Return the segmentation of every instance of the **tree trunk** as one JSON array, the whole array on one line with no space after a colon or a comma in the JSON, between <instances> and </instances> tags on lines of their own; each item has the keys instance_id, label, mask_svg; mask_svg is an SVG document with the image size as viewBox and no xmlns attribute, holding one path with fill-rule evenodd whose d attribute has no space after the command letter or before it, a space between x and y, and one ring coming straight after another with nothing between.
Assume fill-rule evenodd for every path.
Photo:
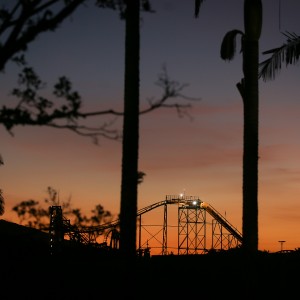
<instances>
[{"instance_id":1,"label":"tree trunk","mask_svg":"<svg viewBox=\"0 0 300 300\"><path fill-rule=\"evenodd\" d=\"M245 77L244 110L244 142L243 165L243 245L246 250L251 252L258 250L258 126L259 118L258 114L259 110L259 102L258 91L257 74L255 66L256 65L257 57L258 42L251 42L245 41L244 58L245 70L246 68Z\"/></svg>"},{"instance_id":2,"label":"tree trunk","mask_svg":"<svg viewBox=\"0 0 300 300\"><path fill-rule=\"evenodd\" d=\"M138 183L138 160L139 138L139 76L140 26L139 21L140 17L139 0L130 0L125 2L127 3L125 19L126 23L125 46L125 66L124 99L123 141L122 148L122 167L121 190L120 221L120 251L123 256L127 258L133 258L136 254L136 228L137 206L138 193L137 189Z\"/></svg>"},{"instance_id":3,"label":"tree trunk","mask_svg":"<svg viewBox=\"0 0 300 300\"><path fill-rule=\"evenodd\" d=\"M244 83L243 99L244 103L244 142L243 165L243 247L247 253L252 253L257 252L258 248L258 163L259 127L259 98L258 77L259 55L259 41L262 24L262 7L261 0L245 0L244 4L245 34L243 44L243 61Z\"/></svg>"}]
</instances>

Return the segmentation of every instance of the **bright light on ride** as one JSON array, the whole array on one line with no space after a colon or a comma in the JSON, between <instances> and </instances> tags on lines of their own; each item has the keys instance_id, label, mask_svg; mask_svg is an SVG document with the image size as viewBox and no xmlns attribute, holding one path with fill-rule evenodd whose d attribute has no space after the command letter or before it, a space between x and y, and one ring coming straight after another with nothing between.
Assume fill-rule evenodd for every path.
<instances>
[{"instance_id":1,"label":"bright light on ride","mask_svg":"<svg viewBox=\"0 0 300 300\"><path fill-rule=\"evenodd\" d=\"M181 197L179 198L183 198L184 196L184 194L182 193L178 195Z\"/></svg>"},{"instance_id":2,"label":"bright light on ride","mask_svg":"<svg viewBox=\"0 0 300 300\"><path fill-rule=\"evenodd\" d=\"M195 199L192 203L193 205L197 205L197 201Z\"/></svg>"}]
</instances>

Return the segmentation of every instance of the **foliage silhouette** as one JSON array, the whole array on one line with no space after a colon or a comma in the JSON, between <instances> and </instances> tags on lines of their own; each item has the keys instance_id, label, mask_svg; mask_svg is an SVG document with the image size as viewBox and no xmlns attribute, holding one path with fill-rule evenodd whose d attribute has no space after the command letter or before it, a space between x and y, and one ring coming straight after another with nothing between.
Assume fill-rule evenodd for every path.
<instances>
[{"instance_id":1,"label":"foliage silhouette","mask_svg":"<svg viewBox=\"0 0 300 300\"><path fill-rule=\"evenodd\" d=\"M0 13L0 34L1 38L0 57L0 70L3 71L8 61L12 59L14 56L27 50L29 44L37 38L37 36L44 32L51 31L55 31L61 23L75 11L86 0L61 1L57 0L49 1L26 1L18 0L1 6Z\"/></svg>"},{"instance_id":2,"label":"foliage silhouette","mask_svg":"<svg viewBox=\"0 0 300 300\"><path fill-rule=\"evenodd\" d=\"M297 34L293 33L287 31L287 32L282 34L287 38L286 43L279 47L268 50L263 52L263 54L271 54L270 57L259 64L259 77L265 81L269 80L273 80L280 71L282 67L282 63L285 63L286 67L289 65L295 65L299 61L300 55L300 38Z\"/></svg>"},{"instance_id":3,"label":"foliage silhouette","mask_svg":"<svg viewBox=\"0 0 300 300\"><path fill-rule=\"evenodd\" d=\"M47 188L48 197L44 199L44 204L48 205L46 208L37 201L31 199L29 200L22 201L13 207L12 211L16 213L19 219L19 223L22 225L33 228L46 231L49 230L49 206L61 206L65 217L69 218L72 224L79 227L82 226L95 226L103 224L111 221L113 217L112 213L104 208L101 204L97 204L93 210L92 208L90 218L82 214L82 210L79 208L72 208L71 197L70 197L65 201L59 202L58 193L52 186Z\"/></svg>"},{"instance_id":4,"label":"foliage silhouette","mask_svg":"<svg viewBox=\"0 0 300 300\"><path fill-rule=\"evenodd\" d=\"M53 95L65 101L60 105L51 100L44 97L39 94L44 85L42 81L34 70L27 63L24 55L28 45L41 33L48 30L53 30L81 4L86 1L75 0L70 2L54 1L49 2L37 1L18 1L15 7L2 9L0 16L0 34L1 38L9 37L0 49L0 55L2 59L0 67L3 71L8 60L13 60L23 68L19 76L19 83L21 87L13 90L12 94L19 99L17 105L11 109L4 106L0 109L0 124L3 124L11 135L14 126L23 125L49 126L56 128L65 128L73 131L81 135L91 137L96 144L99 136L118 140L122 139L124 145L123 152L122 173L121 194L122 209L121 217L129 227L130 239L135 239L133 232L135 228L136 209L129 209L127 214L127 204L123 205L124 199L130 198L136 207L137 197L136 193L137 185L143 180L143 172L137 170L138 132L138 121L135 129L137 134L134 141L130 123L134 121L124 115L131 114L132 87L126 88L125 97L127 99L124 112L112 110L85 112L81 112L81 98L78 92L73 91L71 83L67 77L62 76L54 87ZM181 98L185 100L198 100L183 96L181 92L185 86L169 79L165 67L156 84L163 88L163 93L160 99L148 101L149 107L140 111L138 106L131 116L138 120L140 114L147 113L162 107L175 108L179 115L184 115L191 105L174 102L170 103L170 99ZM94 128L83 125L79 121L91 117L109 115L115 117L124 116L123 137L116 129L110 129L113 122L103 123L100 127ZM127 5L131 5L131 1L114 0L100 1L95 1L99 7L119 10L121 18L127 20ZM149 1L143 0L134 3L139 10L153 12ZM131 79L125 74L125 87ZM127 246L127 236L122 244ZM132 240L131 247L133 253L134 240ZM54 9L55 3L59 7Z\"/></svg>"},{"instance_id":5,"label":"foliage silhouette","mask_svg":"<svg viewBox=\"0 0 300 300\"><path fill-rule=\"evenodd\" d=\"M43 126L68 129L80 135L90 137L96 145L99 137L118 140L122 139L120 131L112 127L115 123L115 118L123 116L123 112L110 109L102 111L82 112L82 98L77 91L73 91L71 81L65 76L61 76L54 88L53 95L63 103L61 105L52 99L48 99L39 94L45 85L33 68L27 65L25 54L29 44L33 42L37 36L47 31L55 31L59 25L87 0L59 1L23 1L19 0L13 5L4 6L0 12L0 36L2 43L0 50L0 70L4 71L6 65L9 60L16 62L22 69L19 75L19 85L23 88L15 88L11 94L19 99L15 107L1 106L0 111L0 124L4 125L8 132L13 135L13 127L22 125ZM164 91L161 99L149 103L149 107L139 113L146 113L161 107L172 107L182 111L191 105L172 103L166 103L168 99L184 96L180 94L182 87L176 86L176 94L170 94L167 88L175 82L170 81L166 75L167 82L159 82ZM108 0L95 0L95 5L101 8L119 9L121 19L124 18L124 10L127 2ZM86 126L84 122L87 118L106 115L113 116L109 122L102 122L101 126L94 127ZM142 0L141 9L153 13L147 0Z\"/></svg>"}]
</instances>

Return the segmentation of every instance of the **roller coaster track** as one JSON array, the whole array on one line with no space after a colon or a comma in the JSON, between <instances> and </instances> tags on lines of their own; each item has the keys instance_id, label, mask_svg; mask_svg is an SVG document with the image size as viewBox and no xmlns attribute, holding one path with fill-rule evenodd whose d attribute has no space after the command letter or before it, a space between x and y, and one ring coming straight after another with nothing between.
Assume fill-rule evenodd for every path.
<instances>
[{"instance_id":1,"label":"roller coaster track","mask_svg":"<svg viewBox=\"0 0 300 300\"><path fill-rule=\"evenodd\" d=\"M205 210L208 214L218 222L235 238L241 243L243 239L241 233L225 218L214 208L209 204L204 202L197 197L193 196L168 195L165 200L157 202L141 209L137 210L137 217L138 217L144 214L161 206L172 205L176 204L184 207L193 208L197 208ZM117 219L111 222L110 222L95 226L75 226L70 224L70 221L63 218L62 222L63 222L64 231L68 233L69 237L73 240L76 240L82 243L87 244L96 241L97 236L101 235L106 233L105 244L107 239L108 234L115 234L120 223L120 219Z\"/></svg>"},{"instance_id":2,"label":"roller coaster track","mask_svg":"<svg viewBox=\"0 0 300 300\"><path fill-rule=\"evenodd\" d=\"M163 205L174 204L179 204L193 206L197 205L196 206L200 205L201 208L205 210L216 220L230 232L238 241L242 243L242 234L225 218L214 208L210 205L209 204L202 201L199 198L195 197L175 196L177 195L174 196L169 196L166 200L158 202L139 210L137 214L137 216L139 216L156 208Z\"/></svg>"},{"instance_id":3,"label":"roller coaster track","mask_svg":"<svg viewBox=\"0 0 300 300\"><path fill-rule=\"evenodd\" d=\"M138 217L156 208L164 205L173 204L192 204L193 201L197 201L198 204L202 201L197 197L191 196L183 196L181 197L177 195L173 196L167 196L167 199L153 204L143 208L137 211L137 217ZM116 227L119 225L120 221L119 219L114 220L114 221L102 224L102 225L93 226L81 227L79 228L81 232L85 233L93 231L97 231L100 232L110 228Z\"/></svg>"},{"instance_id":4,"label":"roller coaster track","mask_svg":"<svg viewBox=\"0 0 300 300\"><path fill-rule=\"evenodd\" d=\"M118 226L119 226L120 220L121 219L119 219L114 220L114 221L95 226L86 226L78 227L78 230L83 233L94 232L94 231L98 232L101 232L107 229L114 228ZM173 199L171 200L166 200L158 202L141 209L137 211L137 217L154 209L160 206L162 206L168 204L178 204L178 200Z\"/></svg>"},{"instance_id":5,"label":"roller coaster track","mask_svg":"<svg viewBox=\"0 0 300 300\"><path fill-rule=\"evenodd\" d=\"M231 233L241 244L243 239L242 237L242 234L232 225L230 224L228 220L223 217L219 212L210 205L204 202L203 201L200 205L200 207L204 209L215 219Z\"/></svg>"}]
</instances>

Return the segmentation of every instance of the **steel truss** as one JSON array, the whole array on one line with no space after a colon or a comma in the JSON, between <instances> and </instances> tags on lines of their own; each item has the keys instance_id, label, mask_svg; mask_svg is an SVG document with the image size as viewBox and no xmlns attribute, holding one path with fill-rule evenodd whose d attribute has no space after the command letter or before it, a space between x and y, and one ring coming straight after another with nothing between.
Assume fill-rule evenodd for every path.
<instances>
[{"instance_id":1,"label":"steel truss","mask_svg":"<svg viewBox=\"0 0 300 300\"><path fill-rule=\"evenodd\" d=\"M178 254L203 254L206 249L206 211L200 208L200 204L196 205L186 205L178 206Z\"/></svg>"},{"instance_id":2,"label":"steel truss","mask_svg":"<svg viewBox=\"0 0 300 300\"><path fill-rule=\"evenodd\" d=\"M165 201L161 201L143 209L143 214L154 208L163 205L163 225L151 225L143 224L142 219L142 214L139 215L139 251L141 252L151 246L151 240L160 241L161 249L160 255L166 255L174 253L168 243L168 229L170 226L168 223L168 205L178 204L178 222L177 226L178 234L178 240L177 251L178 255L203 254L211 250L227 250L239 246L242 242L242 235L233 225L210 205L204 202L198 197L194 196L176 195L167 195ZM142 230L150 236L147 240L142 242ZM148 228L156 226L159 229L152 235ZM207 221L207 212L212 218L212 222ZM207 226L211 226L211 232L208 234ZM211 238L211 245L208 245L208 238ZM160 240L159 236L162 236Z\"/></svg>"},{"instance_id":3,"label":"steel truss","mask_svg":"<svg viewBox=\"0 0 300 300\"><path fill-rule=\"evenodd\" d=\"M168 225L168 205L177 205L178 209L177 230L178 234L177 255L203 254L210 250L225 250L236 247L242 243L242 234L234 227L219 213L210 205L202 201L199 197L180 195L167 195L164 201L160 201L142 209L137 212L138 230L138 247L137 251L138 255L149 254L152 240L161 246L161 255L172 254L174 247L168 246L168 229L175 226ZM49 237L50 250L51 254L62 252L62 243L66 234L69 240L88 245L93 245L97 247L106 247L115 249L119 249L119 220L96 226L84 227L78 227L70 225L70 220L64 219L61 206L51 206L49 209L50 216ZM163 205L163 225L147 225L143 223L142 216L148 212ZM207 225L211 225L212 229L210 234L212 238L211 247L207 248ZM97 238L101 235L105 237L103 243L97 243ZM155 226L158 230L154 234L147 229ZM207 222L207 213L213 218L211 223ZM143 239L143 232L145 232L150 236L147 240Z\"/></svg>"}]
</instances>

